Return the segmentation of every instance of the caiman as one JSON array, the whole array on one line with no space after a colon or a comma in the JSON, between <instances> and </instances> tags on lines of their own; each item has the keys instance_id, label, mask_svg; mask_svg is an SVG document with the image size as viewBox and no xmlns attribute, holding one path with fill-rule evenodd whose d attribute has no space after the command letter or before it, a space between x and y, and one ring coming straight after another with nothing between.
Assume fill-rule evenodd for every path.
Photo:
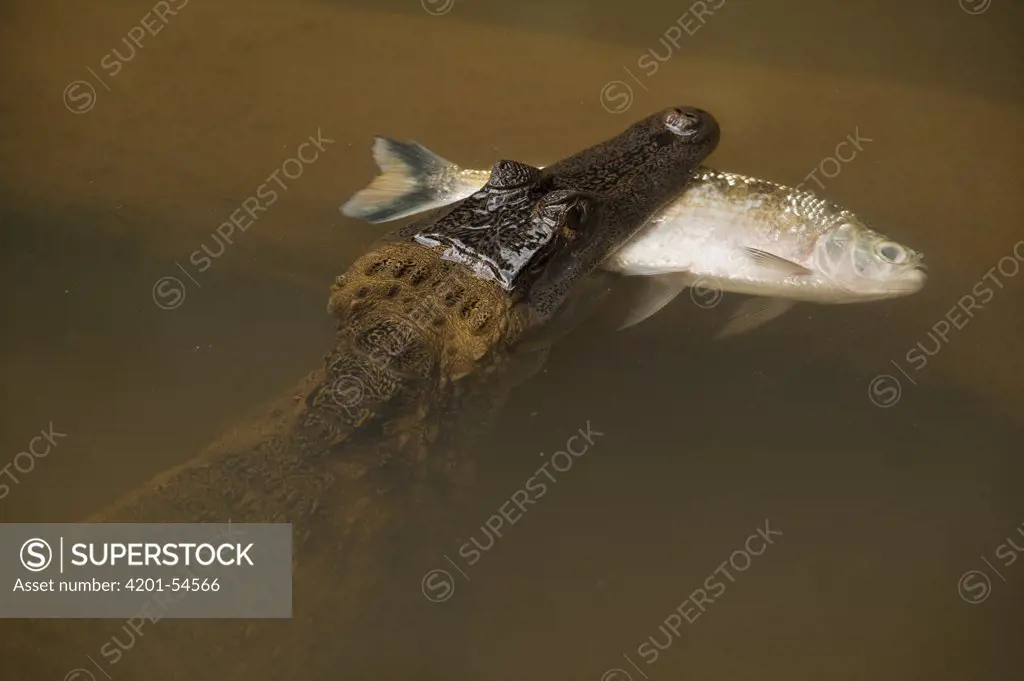
<instances>
[{"instance_id":1,"label":"caiman","mask_svg":"<svg viewBox=\"0 0 1024 681\"><path fill-rule=\"evenodd\" d=\"M432 651L419 640L433 626L427 617L443 617L420 596L417 577L396 585L395 563L409 564L412 556L394 556L395 536L428 530L441 516L473 459L459 449L452 414L489 412L524 372L515 350L527 340L539 347L570 294L611 252L631 237L652 214L684 189L693 171L717 145L720 129L710 113L682 106L645 118L615 137L542 170L514 161L498 161L483 189L434 216L397 229L356 260L331 288L328 309L337 319L337 337L322 366L250 423L231 430L196 458L161 475L92 518L91 522L284 522L293 523L293 618L281 620L160 620L137 632L117 620L4 621L0 647L5 678L20 681L114 679L209 681L310 681L364 678L410 678ZM368 624L388 607L403 611L406 632L370 631Z\"/></svg>"}]
</instances>

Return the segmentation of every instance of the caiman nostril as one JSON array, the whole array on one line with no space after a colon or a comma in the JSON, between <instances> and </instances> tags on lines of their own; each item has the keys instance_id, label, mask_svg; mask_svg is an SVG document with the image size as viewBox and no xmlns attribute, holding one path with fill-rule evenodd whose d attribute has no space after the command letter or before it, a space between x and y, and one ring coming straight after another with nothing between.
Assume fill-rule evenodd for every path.
<instances>
[{"instance_id":1,"label":"caiman nostril","mask_svg":"<svg viewBox=\"0 0 1024 681\"><path fill-rule=\"evenodd\" d=\"M688 137L695 135L702 129L702 111L688 107L686 108L674 108L665 116L664 121L665 127L677 136Z\"/></svg>"}]
</instances>

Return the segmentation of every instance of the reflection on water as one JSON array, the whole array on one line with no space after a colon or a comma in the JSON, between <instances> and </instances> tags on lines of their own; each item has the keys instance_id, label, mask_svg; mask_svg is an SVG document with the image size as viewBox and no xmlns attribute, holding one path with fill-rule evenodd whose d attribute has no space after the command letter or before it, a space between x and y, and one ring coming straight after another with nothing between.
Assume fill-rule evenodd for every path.
<instances>
[{"instance_id":1,"label":"reflection on water","mask_svg":"<svg viewBox=\"0 0 1024 681\"><path fill-rule=\"evenodd\" d=\"M1024 329L1021 173L1021 8L1010 2L850 3L842 8L735 0L695 7L656 1L637 7L607 2L448 3L389 0L368 10L349 2L120 2L96 8L22 2L5 8L0 185L3 404L1 508L5 522L76 520L192 454L259 403L279 395L318 363L333 334L324 306L328 285L382 230L341 217L336 207L374 172L369 149L372 134L417 139L466 167L484 167L503 156L542 165L619 131L627 123L667 104L694 103L715 112L724 132L710 165L822 191L894 238L926 253L929 285L911 298L854 306L802 306L767 327L727 342L711 340L738 301L683 295L656 318L617 334L614 314L629 302L629 281L594 319L555 348L545 371L516 391L477 450L478 478L470 499L449 521L390 556L396 576L388 606L365 614L359 634L315 654L317 669L387 669L398 678L829 678L1002 678L1022 660L1010 637L1021 627L1021 399L1024 370L1017 340ZM582 457L555 457L584 423L603 434ZM836 146L854 135L856 154ZM160 648L158 629L144 645Z\"/></svg>"}]
</instances>

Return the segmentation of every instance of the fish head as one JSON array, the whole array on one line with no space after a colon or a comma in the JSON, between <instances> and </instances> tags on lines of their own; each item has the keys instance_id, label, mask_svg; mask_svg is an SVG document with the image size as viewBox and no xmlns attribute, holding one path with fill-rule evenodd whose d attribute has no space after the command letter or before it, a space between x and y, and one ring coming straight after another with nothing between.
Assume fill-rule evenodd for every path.
<instances>
[{"instance_id":1,"label":"fish head","mask_svg":"<svg viewBox=\"0 0 1024 681\"><path fill-rule=\"evenodd\" d=\"M847 214L835 228L826 233L818 242L814 259L820 272L858 299L879 299L903 296L915 293L923 287L926 277L921 264L923 254L867 227L859 220Z\"/></svg>"}]
</instances>

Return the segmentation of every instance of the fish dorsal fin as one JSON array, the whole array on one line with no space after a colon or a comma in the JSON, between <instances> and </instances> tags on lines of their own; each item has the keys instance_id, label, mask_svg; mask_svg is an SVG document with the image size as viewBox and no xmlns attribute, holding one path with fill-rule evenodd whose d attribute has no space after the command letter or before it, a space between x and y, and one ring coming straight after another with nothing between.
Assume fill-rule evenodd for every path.
<instances>
[{"instance_id":1,"label":"fish dorsal fin","mask_svg":"<svg viewBox=\"0 0 1024 681\"><path fill-rule=\"evenodd\" d=\"M805 276L812 273L810 269L791 261L766 251L760 249L747 247L744 250L749 260L761 268L772 272L782 276Z\"/></svg>"},{"instance_id":2,"label":"fish dorsal fin","mask_svg":"<svg viewBox=\"0 0 1024 681\"><path fill-rule=\"evenodd\" d=\"M340 209L343 214L350 217L360 218L372 223L386 222L449 204L472 193L476 188L466 188L463 196L453 196L443 180L448 175L454 176L459 170L457 166L414 141L402 142L379 136L374 138L373 156L381 172L367 187L355 193Z\"/></svg>"},{"instance_id":3,"label":"fish dorsal fin","mask_svg":"<svg viewBox=\"0 0 1024 681\"><path fill-rule=\"evenodd\" d=\"M745 333L761 326L780 316L794 306L795 302L787 299L764 297L754 297L745 301L734 311L725 327L717 334L715 338L724 338Z\"/></svg>"},{"instance_id":4,"label":"fish dorsal fin","mask_svg":"<svg viewBox=\"0 0 1024 681\"><path fill-rule=\"evenodd\" d=\"M619 331L638 324L655 314L680 294L682 290L691 284L695 279L692 274L681 272L674 272L653 276L643 277L643 290L629 312L624 322L620 325Z\"/></svg>"}]
</instances>

